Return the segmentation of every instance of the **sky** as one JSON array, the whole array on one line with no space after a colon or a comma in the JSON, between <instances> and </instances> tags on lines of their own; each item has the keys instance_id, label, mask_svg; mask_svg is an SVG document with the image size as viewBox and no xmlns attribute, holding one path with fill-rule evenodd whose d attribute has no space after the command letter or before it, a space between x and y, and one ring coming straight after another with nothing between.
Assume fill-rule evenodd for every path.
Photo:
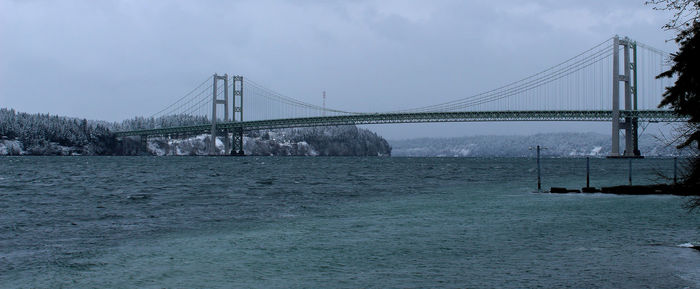
<instances>
[{"instance_id":1,"label":"sky","mask_svg":"<svg viewBox=\"0 0 700 289\"><path fill-rule=\"evenodd\" d=\"M660 29L670 17L667 12L654 10L642 0L536 1L385 0L211 1L72 0L56 1L32 0L0 0L0 106L32 113L46 113L98 120L116 121L137 116L149 116L168 105L214 73L242 75L286 95L306 102L322 105L322 91L327 91L327 106L348 111L390 111L444 102L479 93L522 78L558 63L617 34L669 52L676 51L672 32ZM610 133L610 123L550 122L482 123L374 125L367 127L390 139L498 134L527 134L568 131ZM651 130L663 129L663 125L653 125Z\"/></svg>"}]
</instances>

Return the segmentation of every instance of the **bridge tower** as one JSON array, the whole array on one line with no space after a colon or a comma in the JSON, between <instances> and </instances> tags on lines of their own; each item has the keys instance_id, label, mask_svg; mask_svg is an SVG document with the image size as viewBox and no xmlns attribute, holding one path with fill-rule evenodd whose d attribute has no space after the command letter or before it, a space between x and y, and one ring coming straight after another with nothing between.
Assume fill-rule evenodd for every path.
<instances>
[{"instance_id":1,"label":"bridge tower","mask_svg":"<svg viewBox=\"0 0 700 289\"><path fill-rule=\"evenodd\" d=\"M630 112L637 110L637 75L636 42L633 42L628 38L621 39L616 35L613 40L613 59L612 116L612 149L609 158L640 158L642 157L638 148L638 121L637 117L626 115L624 122L620 122L620 82L624 82L624 110ZM620 153L620 130L625 130L625 149L622 155ZM620 46L622 46L624 61L623 74L620 74ZM634 61L631 60L630 50L633 50Z\"/></svg>"},{"instance_id":2,"label":"bridge tower","mask_svg":"<svg viewBox=\"0 0 700 289\"><path fill-rule=\"evenodd\" d=\"M232 89L233 87L232 104L232 108L233 116L232 121L236 123L236 115L238 115L238 121L243 122L243 76L233 76L232 81L233 79ZM243 126L236 126L233 131L233 147L229 154L234 155L242 156L244 155L243 144ZM239 106L236 106L236 99L238 96L239 102L238 100Z\"/></svg>"},{"instance_id":3,"label":"bridge tower","mask_svg":"<svg viewBox=\"0 0 700 289\"><path fill-rule=\"evenodd\" d=\"M228 77L227 73L222 76L215 74L213 76L213 95L212 108L211 131L210 140L209 155L217 155L216 145L217 127L217 104L224 104L224 115L223 122L229 122L228 101ZM224 98L219 100L218 96L218 87L217 83L219 79L224 81ZM225 150L228 150L228 133L226 133L225 144Z\"/></svg>"}]
</instances>

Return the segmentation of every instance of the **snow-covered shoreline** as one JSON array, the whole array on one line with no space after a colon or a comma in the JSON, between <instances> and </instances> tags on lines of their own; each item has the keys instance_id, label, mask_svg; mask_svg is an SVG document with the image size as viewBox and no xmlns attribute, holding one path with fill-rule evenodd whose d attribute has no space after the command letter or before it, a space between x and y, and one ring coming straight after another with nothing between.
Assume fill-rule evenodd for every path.
<instances>
[{"instance_id":1,"label":"snow-covered shoreline","mask_svg":"<svg viewBox=\"0 0 700 289\"><path fill-rule=\"evenodd\" d=\"M391 148L385 140L371 131L353 126L330 127L255 131L247 133L243 140L243 149L247 155L270 156L391 156ZM106 150L99 151L91 144L80 146L63 146L57 143L43 140L37 143L26 145L21 140L0 139L0 156L25 155L55 155L59 156L82 155L144 155L167 156L209 155L209 134L202 134L183 138L149 137L144 148L139 137L127 137L115 142L114 146L109 149L109 153L100 153ZM217 154L224 155L224 137L220 136L216 139Z\"/></svg>"}]
</instances>

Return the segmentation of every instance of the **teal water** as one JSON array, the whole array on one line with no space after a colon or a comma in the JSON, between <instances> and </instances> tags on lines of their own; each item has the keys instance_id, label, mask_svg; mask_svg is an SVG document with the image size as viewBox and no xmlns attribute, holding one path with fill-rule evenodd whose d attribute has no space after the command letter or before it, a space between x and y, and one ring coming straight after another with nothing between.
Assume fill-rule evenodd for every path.
<instances>
[{"instance_id":1,"label":"teal water","mask_svg":"<svg viewBox=\"0 0 700 289\"><path fill-rule=\"evenodd\" d=\"M700 252L679 246L686 243L700 244L700 213L689 213L681 208L685 198L672 196L622 196L595 194L559 195L533 193L536 185L535 159L508 158L453 158L154 157L0 157L0 288L243 288L376 287L383 288L466 287L475 288L592 287L617 288L700 288ZM542 159L543 186L582 187L585 183L585 159ZM627 184L627 160L591 159L591 182L594 187ZM633 184L663 182L659 174L672 175L673 159L647 159L633 161Z\"/></svg>"}]
</instances>

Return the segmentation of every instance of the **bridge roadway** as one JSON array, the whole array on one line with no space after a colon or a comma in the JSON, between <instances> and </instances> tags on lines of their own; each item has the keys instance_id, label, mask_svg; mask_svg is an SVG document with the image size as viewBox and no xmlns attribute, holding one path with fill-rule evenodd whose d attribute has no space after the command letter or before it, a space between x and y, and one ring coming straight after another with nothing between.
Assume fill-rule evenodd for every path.
<instances>
[{"instance_id":1,"label":"bridge roadway","mask_svg":"<svg viewBox=\"0 0 700 289\"><path fill-rule=\"evenodd\" d=\"M216 124L217 130L222 131L236 131L241 129L245 131L269 129L322 126L351 125L409 123L452 122L514 121L609 121L613 120L612 111L602 110L574 110L570 111L481 111L447 112L390 113L374 113L333 116L295 118L248 121L238 122L221 122ZM115 132L117 137L130 136L163 136L179 134L211 133L211 123L199 125ZM640 122L677 122L686 121L686 119L680 118L669 110L640 110L634 111L620 110L620 117L622 122L627 117L637 117Z\"/></svg>"}]
</instances>

